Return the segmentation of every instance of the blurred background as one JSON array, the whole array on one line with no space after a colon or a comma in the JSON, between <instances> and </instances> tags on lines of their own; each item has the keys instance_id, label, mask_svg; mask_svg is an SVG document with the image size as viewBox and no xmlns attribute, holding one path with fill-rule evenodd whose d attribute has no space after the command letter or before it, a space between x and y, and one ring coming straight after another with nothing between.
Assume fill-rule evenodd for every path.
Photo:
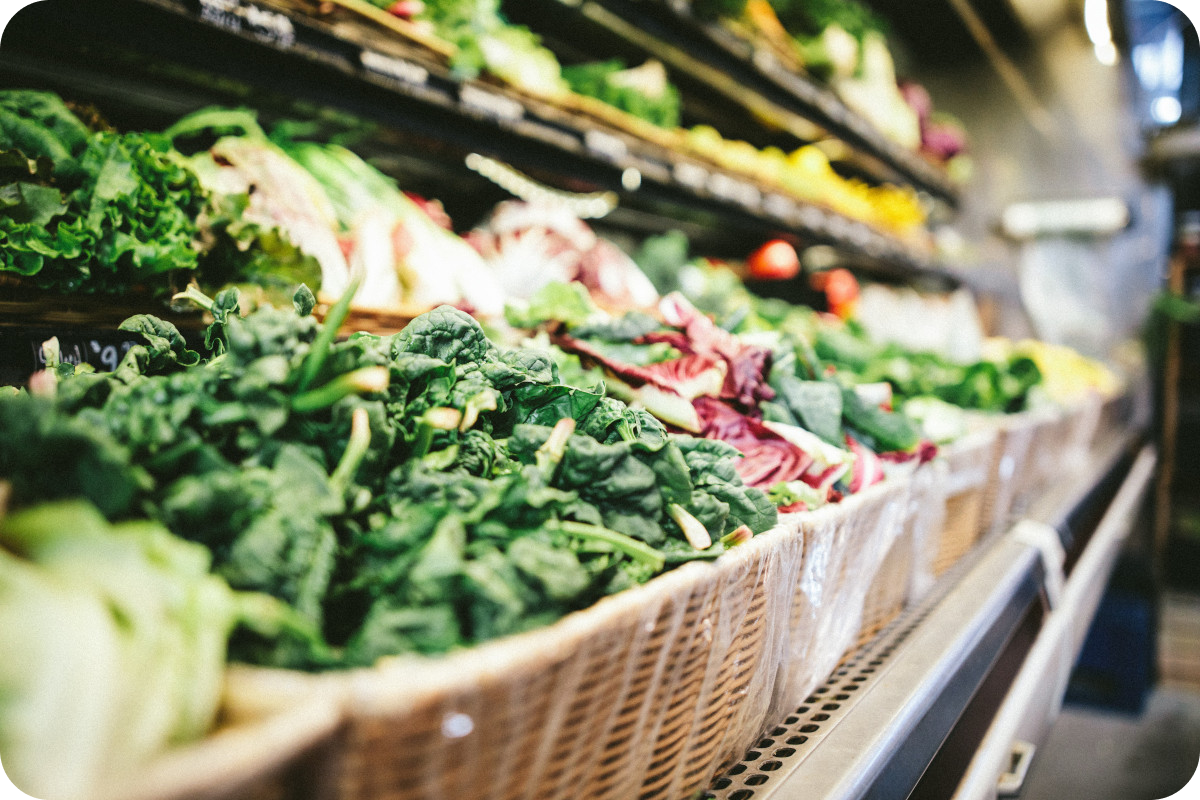
<instances>
[{"instance_id":1,"label":"blurred background","mask_svg":"<svg viewBox=\"0 0 1200 800\"><path fill-rule=\"evenodd\" d=\"M1145 400L1161 456L1156 488L1119 563L1068 690L1066 709L1035 764L1023 797L1153 798L1174 792L1195 772L1200 748L1200 421L1200 330L1196 325L1197 239L1200 234L1200 54L1194 22L1174 4L1152 0L1117 0L1111 3L1062 0L938 0L905 4L904 14L875 4L887 16L900 43L897 72L918 76L941 105L962 120L971 134L972 182L946 241L960 276L979 293L986 328L1012 336L1031 335L1119 359L1124 342L1145 344L1152 389Z\"/></svg>"}]
</instances>

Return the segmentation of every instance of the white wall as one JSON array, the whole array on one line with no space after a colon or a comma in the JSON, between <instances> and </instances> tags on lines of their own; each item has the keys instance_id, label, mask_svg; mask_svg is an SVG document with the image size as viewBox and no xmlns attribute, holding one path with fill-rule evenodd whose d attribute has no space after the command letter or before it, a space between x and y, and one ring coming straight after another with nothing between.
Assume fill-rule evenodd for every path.
<instances>
[{"instance_id":1,"label":"white wall","mask_svg":"<svg viewBox=\"0 0 1200 800\"><path fill-rule=\"evenodd\" d=\"M1105 66L1097 62L1077 16L1075 25L1061 19L1048 23L1032 53L1008 53L1052 122L1045 132L1034 127L1036 116L1023 107L985 59L951 69L909 73L928 87L937 108L957 115L969 132L975 171L953 225L971 245L955 266L978 288L1000 299L999 333L1017 336L1032 334L1068 343L1099 355L1125 336L1136 335L1150 298L1162 282L1172 217L1169 191L1142 181L1137 162L1144 145L1135 115L1131 114L1125 65ZM1071 198L1118 195L1131 204L1133 222L1128 230L1108 240L1043 242L1031 246L1011 242L998 235L998 220L1004 207L1014 201ZM1090 315L1096 324L1077 324Z\"/></svg>"}]
</instances>

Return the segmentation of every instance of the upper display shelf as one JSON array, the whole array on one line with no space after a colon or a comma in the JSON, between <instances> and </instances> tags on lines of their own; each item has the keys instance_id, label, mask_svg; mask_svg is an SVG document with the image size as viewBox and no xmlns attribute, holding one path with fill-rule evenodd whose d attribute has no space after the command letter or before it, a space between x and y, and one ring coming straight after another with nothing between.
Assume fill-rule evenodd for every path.
<instances>
[{"instance_id":1,"label":"upper display shelf","mask_svg":"<svg viewBox=\"0 0 1200 800\"><path fill-rule=\"evenodd\" d=\"M872 212L858 215L763 174L731 168L672 133L579 94L546 99L491 79L464 79L452 68L446 46L417 27L358 0L312 3L302 0L44 0L23 9L5 31L0 66L7 83L54 89L74 88L82 98L124 107L133 119L155 126L195 109L198 102L227 102L245 94L247 86L283 97L294 105L341 111L383 130L406 134L409 147L399 157L415 162L440 160L469 178L468 167L513 192L513 184L529 186L520 173L562 190L618 199L621 212L679 219L681 224L740 230L746 238L790 234L806 245L828 244L855 255L913 272L936 271L926 231L917 226L891 226L877 217L889 203L857 203ZM738 60L706 26L688 25L686 36L705 35L717 71L734 62L765 79L771 71L762 58ZM828 94L801 80L815 98L808 110L820 118L853 118ZM917 189L936 185L934 165L918 171L919 155L895 160L897 172L921 173L929 180L912 182ZM842 122L848 141L871 139L861 122ZM893 186L868 189L858 182L858 191L906 191ZM588 4L567 12L584 15Z\"/></svg>"},{"instance_id":2,"label":"upper display shelf","mask_svg":"<svg viewBox=\"0 0 1200 800\"><path fill-rule=\"evenodd\" d=\"M614 38L645 57L658 59L673 69L673 77L691 84L696 91L719 94L759 122L803 140L835 139L843 152L840 157L869 179L910 185L954 207L958 203L960 191L943 166L889 138L866 118L852 110L831 88L788 63L790 55L766 40L755 40L724 24L697 19L688 0L528 0L504 5L513 19L577 48L592 44L592 56L605 57L604 50Z\"/></svg>"}]
</instances>

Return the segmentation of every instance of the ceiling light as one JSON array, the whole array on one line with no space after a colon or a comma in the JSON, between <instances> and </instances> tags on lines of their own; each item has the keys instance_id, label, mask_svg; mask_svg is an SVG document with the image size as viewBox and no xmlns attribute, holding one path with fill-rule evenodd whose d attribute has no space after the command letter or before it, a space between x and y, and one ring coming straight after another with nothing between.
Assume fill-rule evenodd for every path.
<instances>
[{"instance_id":1,"label":"ceiling light","mask_svg":"<svg viewBox=\"0 0 1200 800\"><path fill-rule=\"evenodd\" d=\"M1151 103L1151 114L1156 123L1166 125L1173 124L1180 119L1182 112L1181 102L1175 97L1171 96L1160 96Z\"/></svg>"},{"instance_id":2,"label":"ceiling light","mask_svg":"<svg viewBox=\"0 0 1200 800\"><path fill-rule=\"evenodd\" d=\"M1112 39L1112 33L1108 16L1108 5L1107 0L1085 0L1084 13L1085 28L1089 37L1094 46L1097 59L1103 64L1112 65L1116 63L1117 57L1117 52Z\"/></svg>"}]
</instances>

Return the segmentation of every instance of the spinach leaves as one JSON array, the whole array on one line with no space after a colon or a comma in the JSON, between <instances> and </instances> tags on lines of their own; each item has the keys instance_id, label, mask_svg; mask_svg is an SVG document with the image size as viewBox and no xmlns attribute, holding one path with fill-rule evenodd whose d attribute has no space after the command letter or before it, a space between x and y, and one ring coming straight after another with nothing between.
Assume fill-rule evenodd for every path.
<instances>
[{"instance_id":1,"label":"spinach leaves","mask_svg":"<svg viewBox=\"0 0 1200 800\"><path fill-rule=\"evenodd\" d=\"M687 560L716 558L727 546L717 540L745 526L758 533L774 525L775 511L763 493L743 485L732 465L737 452L672 436L652 417L604 394L602 387L584 389L562 383L553 360L541 351L499 349L471 317L447 306L426 313L397 335L335 337L346 306L332 308L323 326L311 317L312 294L301 287L292 309L261 308L242 316L235 291L209 299L193 288L187 293L213 316L201 356L164 320L137 316L122 326L144 336L112 374L75 373L63 366L54 399L23 396L0 398L0 479L14 480L18 504L59 496L87 497L112 520L148 517L212 551L213 569L235 588L265 592L283 600L295 613L271 629L237 632L230 646L234 658L255 663L312 669L369 664L383 656L406 652L435 653L541 625ZM39 453L74 465L71 480L50 479ZM694 522L715 545L696 547Z\"/></svg>"}]
</instances>

